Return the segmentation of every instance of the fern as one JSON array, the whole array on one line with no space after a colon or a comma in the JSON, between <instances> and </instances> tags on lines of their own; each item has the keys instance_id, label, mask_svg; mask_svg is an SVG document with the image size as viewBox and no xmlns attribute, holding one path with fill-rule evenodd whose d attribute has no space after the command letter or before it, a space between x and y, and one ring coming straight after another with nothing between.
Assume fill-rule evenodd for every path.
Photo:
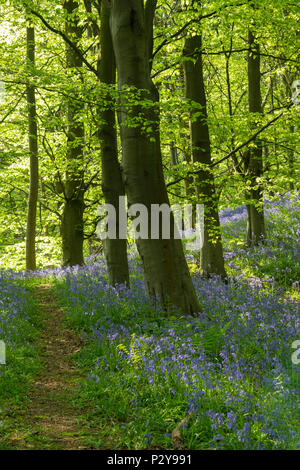
<instances>
[{"instance_id":1,"label":"fern","mask_svg":"<svg viewBox=\"0 0 300 470\"><path fill-rule=\"evenodd\" d=\"M142 357L141 353L137 347L136 348L135 339L136 335L132 333L131 338L131 340L129 345L129 349L124 345L122 343L117 346L118 349L122 351L128 356L129 360L133 363L134 367L138 367L139 365L142 361Z\"/></svg>"},{"instance_id":2,"label":"fern","mask_svg":"<svg viewBox=\"0 0 300 470\"><path fill-rule=\"evenodd\" d=\"M229 321L224 327L219 327L221 326L217 324L209 327L204 331L202 339L202 343L206 353L215 357L218 356L224 344L225 338L226 333L232 322L233 321Z\"/></svg>"}]
</instances>

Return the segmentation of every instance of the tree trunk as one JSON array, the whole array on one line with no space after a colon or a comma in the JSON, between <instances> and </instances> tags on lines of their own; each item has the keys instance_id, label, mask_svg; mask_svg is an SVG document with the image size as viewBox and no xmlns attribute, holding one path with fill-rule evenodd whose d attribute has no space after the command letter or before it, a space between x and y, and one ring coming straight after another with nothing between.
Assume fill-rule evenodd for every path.
<instances>
[{"instance_id":1,"label":"tree trunk","mask_svg":"<svg viewBox=\"0 0 300 470\"><path fill-rule=\"evenodd\" d=\"M136 89L141 97L148 100L148 105L144 106L134 102L129 104L125 93L121 92L121 120L122 130L121 134L123 154L122 165L125 188L130 206L136 203L142 204L148 209L148 227L152 227L151 208L153 204L169 204L162 168L162 161L160 145L159 114L156 104L158 100L158 93L150 78L149 55L149 39L147 33L143 3L139 0L113 0L110 22L118 75L119 90L126 88ZM200 308L185 259L181 240L175 239L172 233L170 239L163 239L160 223L159 239L137 239L137 245L143 264L147 294L163 304L165 308L174 307L187 314L198 312ZM145 132L144 126L145 122L147 128L152 127L152 132Z\"/></svg>"},{"instance_id":2,"label":"tree trunk","mask_svg":"<svg viewBox=\"0 0 300 470\"><path fill-rule=\"evenodd\" d=\"M261 141L257 139L253 148L249 148L249 153L248 174L250 182L250 198L252 201L249 205L248 215L252 219L248 224L251 228L250 244L256 244L264 239L265 233L264 219L263 202L263 185L258 181L263 175L263 158ZM261 80L260 69L260 51L259 44L255 41L255 37L250 29L248 35L249 52L248 53L248 101L250 113L262 113L262 102L260 84Z\"/></svg>"},{"instance_id":3,"label":"tree trunk","mask_svg":"<svg viewBox=\"0 0 300 470\"><path fill-rule=\"evenodd\" d=\"M181 130L180 134L181 160L182 165L185 161L189 165L191 164L192 160L190 149L190 144L186 138L186 129L189 133L189 124L180 113L179 121ZM194 192L194 183L192 175L187 175L184 179L184 185L186 200L194 204L196 200L196 196ZM179 87L183 95L185 88L185 79L184 68L183 64L180 64L179 71ZM192 227L194 230L196 222L196 218L195 209L193 204L192 223ZM177 5L180 6L180 1Z\"/></svg>"},{"instance_id":4,"label":"tree trunk","mask_svg":"<svg viewBox=\"0 0 300 470\"><path fill-rule=\"evenodd\" d=\"M288 167L289 189L292 192L295 188L295 170L294 166L295 162L295 158L293 146L293 140L290 144L289 142L290 147L287 152ZM292 90L293 78L295 78L296 80L296 73L292 79L287 71L283 77L284 77L286 96L290 101L292 98ZM286 125L289 126L289 131L291 135L295 135L295 126L293 125L289 125L287 121Z\"/></svg>"},{"instance_id":5,"label":"tree trunk","mask_svg":"<svg viewBox=\"0 0 300 470\"><path fill-rule=\"evenodd\" d=\"M251 218L251 206L250 204L246 204L247 216L247 220L246 237L246 245L249 246L251 245L252 241L252 235ZM247 195L246 196L247 198Z\"/></svg>"},{"instance_id":6,"label":"tree trunk","mask_svg":"<svg viewBox=\"0 0 300 470\"><path fill-rule=\"evenodd\" d=\"M26 270L36 270L36 228L37 210L38 192L39 176L38 153L37 117L36 110L35 87L28 82L27 89L28 121L29 142L30 162L30 181L28 207L26 238ZM33 27L27 27L27 65L32 68L35 64L35 31Z\"/></svg>"},{"instance_id":7,"label":"tree trunk","mask_svg":"<svg viewBox=\"0 0 300 470\"><path fill-rule=\"evenodd\" d=\"M83 243L84 239L83 228L84 198L83 177L83 151L84 129L83 123L77 122L78 115L80 114L80 106L77 101L70 97L68 103L68 125L67 148L67 165L65 189L65 194L66 198L63 212L61 229L63 254L63 266L69 266L80 265L84 263L83 254ZM66 33L76 44L80 39L82 34L81 29L78 25L79 19L77 13L78 3L72 0L68 0L63 4L67 14L66 25ZM82 60L74 50L67 44L66 63L68 69L73 69L82 67Z\"/></svg>"},{"instance_id":8,"label":"tree trunk","mask_svg":"<svg viewBox=\"0 0 300 470\"><path fill-rule=\"evenodd\" d=\"M294 163L295 159L293 147L288 150L288 157L287 155L288 161L288 168L289 186L289 190L292 191L295 189L295 185L294 183L296 178L295 177L295 172ZM291 135L293 135L295 132L295 126L290 126L289 130Z\"/></svg>"},{"instance_id":9,"label":"tree trunk","mask_svg":"<svg viewBox=\"0 0 300 470\"><path fill-rule=\"evenodd\" d=\"M186 38L183 53L185 58L184 65L186 93L186 98L191 101L190 116L190 130L192 150L192 159L193 163L200 163L202 166L195 179L197 197L199 202L204 204L204 243L201 250L200 263L201 272L206 275L217 274L226 277L223 254L218 209L218 202L216 193L213 173L210 168L211 164L211 153L209 131L207 120L206 98L205 93L201 50L202 44L201 35ZM197 115L201 109L201 116ZM193 103L197 103L196 107Z\"/></svg>"},{"instance_id":10,"label":"tree trunk","mask_svg":"<svg viewBox=\"0 0 300 470\"><path fill-rule=\"evenodd\" d=\"M125 193L118 156L117 134L116 127L116 119L113 98L107 95L107 103L101 103L99 110L99 118L100 124L98 133L101 144L102 168L102 187L105 203L113 205L116 211L116 218L117 222L116 233L117 239L109 239L103 240L104 250L107 265L109 282L112 285L121 284L125 284L129 285L129 275L127 255L127 240L119 239L119 196L124 196ZM101 16L100 44L101 52L98 65L99 81L112 86L116 83L116 68L109 24L110 10L102 3Z\"/></svg>"}]
</instances>

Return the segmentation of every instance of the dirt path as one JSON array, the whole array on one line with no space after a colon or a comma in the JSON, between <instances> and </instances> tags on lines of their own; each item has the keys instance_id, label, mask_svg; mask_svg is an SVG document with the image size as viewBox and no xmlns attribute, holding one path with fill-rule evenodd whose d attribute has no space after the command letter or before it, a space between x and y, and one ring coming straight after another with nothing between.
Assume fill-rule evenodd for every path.
<instances>
[{"instance_id":1,"label":"dirt path","mask_svg":"<svg viewBox=\"0 0 300 470\"><path fill-rule=\"evenodd\" d=\"M81 340L64 324L62 309L58 306L52 293L50 285L44 284L36 287L36 296L38 300L43 324L41 330L40 346L42 355L43 368L37 377L29 397L29 402L23 416L18 418L18 425L15 432L11 437L12 444L23 449L62 449L66 450L77 449L85 449L81 442L82 424L78 421L82 412L73 406L70 399L73 389L81 375L71 362L69 356L80 350Z\"/></svg>"}]
</instances>

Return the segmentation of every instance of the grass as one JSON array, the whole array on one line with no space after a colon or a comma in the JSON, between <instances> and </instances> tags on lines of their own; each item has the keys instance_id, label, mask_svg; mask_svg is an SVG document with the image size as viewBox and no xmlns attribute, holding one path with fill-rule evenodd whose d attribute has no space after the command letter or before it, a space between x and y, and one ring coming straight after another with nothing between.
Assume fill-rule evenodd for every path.
<instances>
[{"instance_id":1,"label":"grass","mask_svg":"<svg viewBox=\"0 0 300 470\"><path fill-rule=\"evenodd\" d=\"M3 416L14 416L17 410L22 410L26 405L31 383L34 377L40 369L40 362L37 345L38 333L40 325L39 316L32 294L32 290L35 280L26 280L18 279L12 275L8 276L7 273L0 272L0 337L6 344L6 364L0 364L0 449L7 449L4 439L7 432L7 422Z\"/></svg>"},{"instance_id":2,"label":"grass","mask_svg":"<svg viewBox=\"0 0 300 470\"><path fill-rule=\"evenodd\" d=\"M289 299L292 292L295 300L297 288L293 286L297 271L295 259L288 254L296 249L295 240L289 245L290 228L283 210L283 218L278 214L269 227L270 241L263 246L246 250L240 243L230 249L234 263L227 265L230 276L228 285L216 278L207 281L194 273L194 283L204 312L197 317L166 317L149 303L145 296L140 265L136 259L131 260L131 291L109 288L106 281L106 273L103 263L76 269L55 279L57 294L68 311L68 323L81 333L87 345L75 360L87 376L72 398L78 406L89 405L90 411L86 418L99 427L99 436L88 443L96 447L110 438L114 447L134 449L149 448L172 448L171 432L186 415L192 416L182 433L188 449L296 449L299 443L299 430L297 418L297 409L299 382L299 367L291 362L292 343L297 337L297 305ZM244 221L239 219L223 229L229 233L224 246L232 239L242 241ZM279 276L270 268L269 257L278 257L283 242L287 253L281 254ZM291 211L291 222L295 223L295 211ZM276 233L282 236L271 243ZM289 277L281 274L289 269ZM191 262L197 264L196 256Z\"/></svg>"},{"instance_id":3,"label":"grass","mask_svg":"<svg viewBox=\"0 0 300 470\"><path fill-rule=\"evenodd\" d=\"M299 210L295 201L288 206L280 202L277 207L271 205L266 215L268 238L264 244L255 248L245 248L245 220L239 211L223 218L223 232L228 284L216 277L208 280L201 278L197 269L199 261L197 254L191 252L188 258L193 270L193 280L202 308L198 316L166 316L158 307L154 308L145 295L142 272L139 260L134 257L130 260L131 278L131 290L109 288L103 259L85 267L37 273L37 277L48 276L47 282L53 283L57 297L67 312L66 322L82 336L85 347L73 358L83 377L73 392L72 404L78 408L88 410L81 417L81 437L84 445L95 448L156 449L168 449L173 447L171 432L185 416L189 418L181 433L187 449L299 449L299 423L297 417L297 405L299 401L299 366L292 363L292 343L297 339L299 290L297 232L299 225ZM1 378L0 386L5 390L2 409L12 403L25 407L27 388L39 364L35 343L38 337L38 315L30 297L30 287L12 274L1 276L0 285L6 301L0 307L4 321L1 333L10 344L9 365ZM5 432L3 425L0 434Z\"/></svg>"},{"instance_id":4,"label":"grass","mask_svg":"<svg viewBox=\"0 0 300 470\"><path fill-rule=\"evenodd\" d=\"M292 418L295 410L291 401L295 398L290 388L279 388L281 378L287 382L296 373L292 367L280 370L278 378L272 371L272 362L265 349L265 344L259 342L260 336L250 331L239 346L239 357L244 359L239 369L235 358L229 355L224 345L228 342L227 332L230 327L229 322L219 325L220 318L214 317L211 321L186 319L162 319L158 322L147 307L134 317L126 301L120 303L114 312L111 308L109 321L104 312L93 307L90 315L80 310L80 299L76 294L76 307L71 308L69 319L71 325L84 333L88 345L76 359L86 374L86 379L76 393L73 400L79 405L89 404L91 411L87 418L100 426L99 444L110 437L117 447L134 448L172 448L171 432L182 418L192 410L194 416L189 427L184 432L185 441L189 449L227 448L232 449L257 448L293 448L296 444L293 437L296 432L296 423ZM269 362L267 370L254 366L259 360ZM236 317L234 324L243 335L245 331ZM272 335L267 343L272 346Z\"/></svg>"}]
</instances>

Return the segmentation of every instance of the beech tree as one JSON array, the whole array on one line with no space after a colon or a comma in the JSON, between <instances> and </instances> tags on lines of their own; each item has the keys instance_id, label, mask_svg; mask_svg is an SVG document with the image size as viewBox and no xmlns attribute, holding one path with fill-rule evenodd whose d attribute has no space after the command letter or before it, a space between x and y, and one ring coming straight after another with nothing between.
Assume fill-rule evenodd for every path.
<instances>
[{"instance_id":1,"label":"beech tree","mask_svg":"<svg viewBox=\"0 0 300 470\"><path fill-rule=\"evenodd\" d=\"M127 240L120 238L119 215L119 197L125 195L125 191L118 157L117 128L114 99L107 90L107 102L101 103L99 107L99 137L101 144L102 178L102 189L106 204L110 204L116 209L116 239L112 239L108 238L103 240L105 257L107 265L109 281L111 285L121 284L125 284L129 285L129 276L127 254ZM98 63L98 69L100 84L104 84L110 86L114 86L116 82L116 67L109 24L110 10L105 3L102 3L101 12L100 41L100 51Z\"/></svg>"},{"instance_id":2,"label":"beech tree","mask_svg":"<svg viewBox=\"0 0 300 470\"><path fill-rule=\"evenodd\" d=\"M284 1L219 2L145 0L141 1L80 0L2 0L0 7L0 81L6 92L5 104L0 97L1 127L0 152L0 251L15 259L21 253L16 262L19 269L45 266L82 264L86 256L103 254L106 261L109 285L129 284L127 253L127 241L120 238L120 227L116 227L116 240L109 239L101 243L96 237L97 207L105 202L114 205L118 222L119 197L127 195L130 213L136 204L144 204L150 213L147 225L152 226L151 204L205 203L205 237L203 249L187 257L188 267L201 273L226 275L218 216L218 209L246 205L248 212L248 234L241 243L255 244L268 236L268 226L264 227L263 213L264 199L296 189L299 169L297 142L297 107L293 105L295 82L299 77L296 15L294 6ZM162 229L158 240L137 240L149 296L187 312L199 310L180 240L163 240ZM35 34L35 41L24 41L24 32L29 25L28 34ZM34 262L34 240L39 248ZM33 23L26 24L25 11ZM37 194L39 180L42 189Z\"/></svg>"},{"instance_id":3,"label":"beech tree","mask_svg":"<svg viewBox=\"0 0 300 470\"><path fill-rule=\"evenodd\" d=\"M38 196L39 176L38 153L38 140L37 117L36 106L35 87L31 82L31 78L29 78L28 83L26 88L27 92L28 120L28 132L30 160L30 181L28 203L26 241L26 270L36 270L36 226L37 210ZM30 72L29 77L33 73L35 65L35 28L29 25L26 30L27 36L26 46L27 48L27 65Z\"/></svg>"},{"instance_id":4,"label":"beech tree","mask_svg":"<svg viewBox=\"0 0 300 470\"><path fill-rule=\"evenodd\" d=\"M225 271L218 210L218 203L215 188L214 177L211 168L211 156L209 130L207 120L207 111L203 72L202 55L202 44L201 33L190 37L186 37L183 50L184 64L186 97L190 102L190 126L192 153L192 162L201 165L195 178L196 192L198 202L204 203L204 242L201 250L200 267L202 273L208 275L214 273L225 277Z\"/></svg>"},{"instance_id":5,"label":"beech tree","mask_svg":"<svg viewBox=\"0 0 300 470\"><path fill-rule=\"evenodd\" d=\"M246 153L245 164L246 174L249 178L250 187L246 197L252 201L246 205L247 209L247 244L256 244L260 241L262 241L265 234L263 204L263 188L260 180L263 174L263 158L262 143L258 137ZM254 33L249 28L248 37L249 46L248 59L248 94L249 112L252 113L262 114L261 82L260 67L260 49L259 45L255 39Z\"/></svg>"},{"instance_id":6,"label":"beech tree","mask_svg":"<svg viewBox=\"0 0 300 470\"><path fill-rule=\"evenodd\" d=\"M83 254L83 243L84 239L83 224L84 202L83 146L84 142L84 126L79 118L81 106L74 96L68 99L67 110L68 127L67 144L67 165L65 187L64 191L65 199L61 227L63 258L63 265L66 266L80 265L84 263ZM76 44L79 42L82 35L82 29L79 25L78 2L71 0L64 1L64 8L67 14L65 30L68 37ZM82 67L82 59L70 45L66 43L66 61L67 69L73 71Z\"/></svg>"},{"instance_id":7,"label":"beech tree","mask_svg":"<svg viewBox=\"0 0 300 470\"><path fill-rule=\"evenodd\" d=\"M113 0L112 5L110 23L117 68L119 89L121 100L122 152L122 171L129 207L134 204L143 204L148 210L148 227L152 224L151 209L152 204L164 204L170 206L163 175L160 136L158 102L159 98L157 89L150 77L149 54L149 45L153 39L146 34L152 29L147 26L147 20L143 3L138 0ZM149 296L154 298L166 305L174 305L186 313L194 313L201 310L194 289L185 258L181 241L174 238L174 231L170 239L163 239L160 229L160 239L137 239L137 245L142 261L144 270L146 287ZM126 92L132 90L139 95L143 103L129 104ZM151 133L145 131L144 122L151 126Z\"/></svg>"}]
</instances>

